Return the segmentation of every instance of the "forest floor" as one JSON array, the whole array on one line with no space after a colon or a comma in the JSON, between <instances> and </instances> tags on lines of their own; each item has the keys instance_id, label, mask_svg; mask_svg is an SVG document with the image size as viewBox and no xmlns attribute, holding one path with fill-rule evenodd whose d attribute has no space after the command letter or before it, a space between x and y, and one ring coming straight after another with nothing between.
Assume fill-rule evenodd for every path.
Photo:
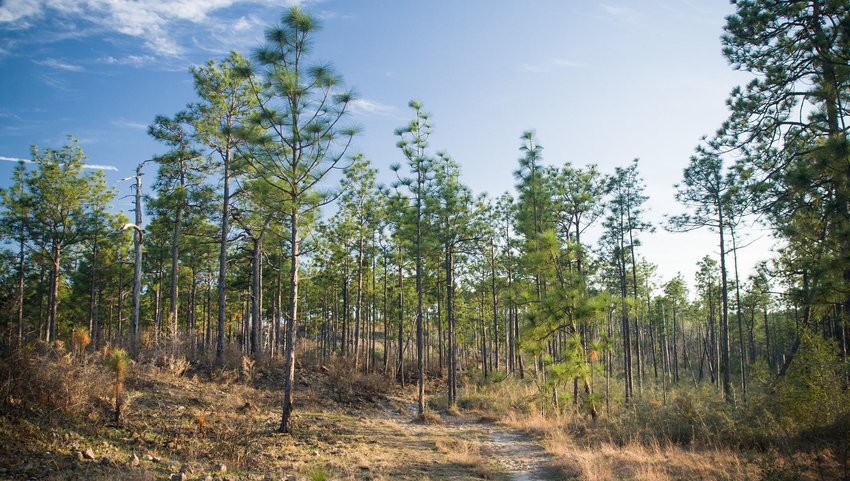
<instances>
[{"instance_id":1,"label":"forest floor","mask_svg":"<svg viewBox=\"0 0 850 481\"><path fill-rule=\"evenodd\" d=\"M279 370L258 370L249 383L228 372L211 376L182 366L145 364L136 366L126 384L127 405L120 424L112 423L108 386L102 386L100 401L81 414L69 415L54 409L22 409L0 412L0 479L245 480L299 480L352 479L363 480L488 479L525 481L563 479L563 475L551 465L550 456L525 433L470 415L430 415L423 422L415 418L413 389L392 387L390 391L366 398L340 400L332 377L322 370L300 369L291 434L278 434L281 396Z\"/></svg>"},{"instance_id":2,"label":"forest floor","mask_svg":"<svg viewBox=\"0 0 850 481\"><path fill-rule=\"evenodd\" d=\"M85 362L67 354L46 358L0 360L0 391L6 399L0 405L0 480L48 479L221 481L426 480L634 480L649 481L737 479L762 480L804 479L821 481L841 478L835 455L800 464L812 467L795 473L783 459L737 450L641 441L621 442L598 437L601 429L541 416L491 413L487 409L448 412L432 409L423 421L415 417L415 384L403 388L379 375L360 375L344 360L324 364L307 363L299 369L291 434L279 434L282 376L280 367L255 369L252 364L223 372L166 358L135 364L125 384L126 407L118 424L112 422L112 384L102 362L91 356ZM435 379L426 386L429 398L438 400L444 388L442 380Z\"/></svg>"}]
</instances>

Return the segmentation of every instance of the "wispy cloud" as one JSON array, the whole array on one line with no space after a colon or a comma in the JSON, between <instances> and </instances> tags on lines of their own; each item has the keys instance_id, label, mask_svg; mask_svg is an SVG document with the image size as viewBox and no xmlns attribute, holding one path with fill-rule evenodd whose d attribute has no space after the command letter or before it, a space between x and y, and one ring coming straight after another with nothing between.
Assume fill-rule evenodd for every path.
<instances>
[{"instance_id":1,"label":"wispy cloud","mask_svg":"<svg viewBox=\"0 0 850 481\"><path fill-rule=\"evenodd\" d=\"M633 9L632 8L620 5L602 4L600 5L604 13L608 16L629 24L640 24L638 12Z\"/></svg>"},{"instance_id":2,"label":"wispy cloud","mask_svg":"<svg viewBox=\"0 0 850 481\"><path fill-rule=\"evenodd\" d=\"M110 165L98 164L84 164L83 168L88 169L95 170L114 171L118 172L118 168L114 166Z\"/></svg>"},{"instance_id":3,"label":"wispy cloud","mask_svg":"<svg viewBox=\"0 0 850 481\"><path fill-rule=\"evenodd\" d=\"M33 161L31 160L20 158L12 157L0 156L0 160L4 161L17 162L29 163L33 163Z\"/></svg>"},{"instance_id":4,"label":"wispy cloud","mask_svg":"<svg viewBox=\"0 0 850 481\"><path fill-rule=\"evenodd\" d=\"M112 125L118 127L126 128L138 130L146 130L148 126L146 123L124 119L123 117L119 119L111 120L110 123Z\"/></svg>"},{"instance_id":5,"label":"wispy cloud","mask_svg":"<svg viewBox=\"0 0 850 481\"><path fill-rule=\"evenodd\" d=\"M97 62L110 65L140 67L156 62L156 57L149 55L128 55L128 56L119 58L112 56L102 57L97 59Z\"/></svg>"},{"instance_id":6,"label":"wispy cloud","mask_svg":"<svg viewBox=\"0 0 850 481\"><path fill-rule=\"evenodd\" d=\"M41 60L35 60L34 63L51 68L71 72L81 72L85 70L82 66L68 63L63 61L52 58L48 58Z\"/></svg>"},{"instance_id":7,"label":"wispy cloud","mask_svg":"<svg viewBox=\"0 0 850 481\"><path fill-rule=\"evenodd\" d=\"M60 91L66 92L70 91L65 82L65 81L52 75L46 74L40 76L40 78L47 86L51 87Z\"/></svg>"},{"instance_id":8,"label":"wispy cloud","mask_svg":"<svg viewBox=\"0 0 850 481\"><path fill-rule=\"evenodd\" d=\"M566 59L560 58L552 58L545 61L534 63L524 63L519 65L518 69L523 72L539 74L540 73L547 73L560 68L576 68L584 66L581 63Z\"/></svg>"},{"instance_id":9,"label":"wispy cloud","mask_svg":"<svg viewBox=\"0 0 850 481\"><path fill-rule=\"evenodd\" d=\"M369 100L367 99L359 98L352 101L350 105L351 111L354 114L368 114L382 116L392 116L397 114L398 110L396 107Z\"/></svg>"},{"instance_id":10,"label":"wispy cloud","mask_svg":"<svg viewBox=\"0 0 850 481\"><path fill-rule=\"evenodd\" d=\"M6 111L0 110L0 118L3 118L16 120L20 120L20 116Z\"/></svg>"},{"instance_id":11,"label":"wispy cloud","mask_svg":"<svg viewBox=\"0 0 850 481\"><path fill-rule=\"evenodd\" d=\"M216 12L241 4L280 8L281 3L290 5L302 3L302 0L285 0L281 2L276 0L147 0L143 1L129 0L6 0L0 7L0 24L5 28L29 28L35 21L44 19L59 20L71 20L68 30L72 31L79 28L81 24L95 25L100 29L116 32L141 39L147 48L159 55L166 56L179 56L185 51L180 38L185 38L186 24L207 29L213 28L221 19L215 18Z\"/></svg>"},{"instance_id":12,"label":"wispy cloud","mask_svg":"<svg viewBox=\"0 0 850 481\"><path fill-rule=\"evenodd\" d=\"M118 171L117 167L111 165L99 164L89 164L87 163L83 165L83 168L93 170L99 170ZM6 161L11 162L32 164L35 163L34 161L27 159L12 157L0 156L0 161Z\"/></svg>"},{"instance_id":13,"label":"wispy cloud","mask_svg":"<svg viewBox=\"0 0 850 481\"><path fill-rule=\"evenodd\" d=\"M352 14L343 14L335 11L327 10L321 10L315 14L318 19L323 20L328 20L339 19L348 20L356 17Z\"/></svg>"}]
</instances>

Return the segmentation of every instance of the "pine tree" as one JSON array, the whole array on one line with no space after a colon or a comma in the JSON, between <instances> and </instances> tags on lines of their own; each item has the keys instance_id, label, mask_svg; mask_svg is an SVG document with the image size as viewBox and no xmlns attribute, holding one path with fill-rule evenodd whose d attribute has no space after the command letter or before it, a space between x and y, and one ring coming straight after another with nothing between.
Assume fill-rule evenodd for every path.
<instances>
[{"instance_id":1,"label":"pine tree","mask_svg":"<svg viewBox=\"0 0 850 481\"><path fill-rule=\"evenodd\" d=\"M244 146L252 136L251 125L246 121L256 113L257 97L249 78L251 63L235 51L227 57L218 63L211 59L205 66L192 68L195 89L201 100L190 108L195 117L195 139L200 144L213 149L220 159L221 179L222 184L219 247L218 295L216 361L219 366L223 363L227 292L227 263L230 229L231 181L234 175L234 164L240 147Z\"/></svg>"},{"instance_id":2,"label":"pine tree","mask_svg":"<svg viewBox=\"0 0 850 481\"><path fill-rule=\"evenodd\" d=\"M424 276L423 267L424 251L423 247L425 232L424 228L426 199L432 186L433 172L432 159L427 155L428 139L432 130L428 114L422 110L422 104L417 100L411 100L409 106L414 112L415 117L404 127L395 130L398 140L397 144L408 161L411 177L402 179L401 183L409 189L413 220L413 248L415 260L415 276L417 300L416 311L416 333L418 380L418 392L417 415L422 418L425 414L425 372L423 318L423 298L424 294L423 281ZM399 166L394 166L397 171Z\"/></svg>"},{"instance_id":3,"label":"pine tree","mask_svg":"<svg viewBox=\"0 0 850 481\"><path fill-rule=\"evenodd\" d=\"M633 388L632 347L636 348L637 371L639 387L642 370L640 346L640 333L637 315L633 331L629 322L628 291L628 268L627 263L631 263L633 305L637 306L637 275L635 249L639 241L636 237L637 233L651 231L653 227L642 219L643 213L642 206L647 199L643 192L644 186L638 172L638 162L636 158L628 167L617 167L613 176L609 178L608 187L611 196L608 205L608 213L603 223L605 230L603 242L616 270L620 288L624 362L625 390L625 400L629 401L634 395ZM635 336L634 342L631 335Z\"/></svg>"},{"instance_id":4,"label":"pine tree","mask_svg":"<svg viewBox=\"0 0 850 481\"><path fill-rule=\"evenodd\" d=\"M473 199L471 190L460 182L460 167L446 152L439 152L434 163L434 180L435 188L432 196L428 196L429 209L434 216L438 242L442 245L443 255L444 284L446 292L447 346L448 371L447 382L447 395L449 406L453 406L456 401L457 389L457 348L455 299L456 295L455 266L457 251L466 244L471 243L482 237L484 227L479 220L480 209L473 209Z\"/></svg>"},{"instance_id":5,"label":"pine tree","mask_svg":"<svg viewBox=\"0 0 850 481\"><path fill-rule=\"evenodd\" d=\"M263 75L262 89L258 89L259 112L253 122L264 134L253 139L266 155L250 158L248 169L251 174L267 181L285 197L290 231L288 236L290 265L288 322L286 334L284 394L280 432L289 432L295 379L295 352L298 326L299 274L300 247L304 237L304 222L330 199L328 193L317 190L317 186L341 161L356 132L353 128L342 128L339 123L348 111L354 97L351 92L341 91L342 81L327 65L306 65L306 57L310 51L312 36L319 26L315 19L298 7L293 7L283 17L280 24L266 31L266 45L257 52L258 63Z\"/></svg>"},{"instance_id":6,"label":"pine tree","mask_svg":"<svg viewBox=\"0 0 850 481\"><path fill-rule=\"evenodd\" d=\"M91 220L89 213L102 210L102 206L108 203L114 194L106 186L103 172L98 170L88 173L83 172L85 155L75 138L60 150L33 148L32 158L37 167L28 172L25 179L26 190L31 194L30 215L31 222L27 223L26 236L32 248L49 262L48 325L45 340L49 342L57 339L58 321L59 290L63 253L69 248L83 241L86 233L86 222Z\"/></svg>"},{"instance_id":7,"label":"pine tree","mask_svg":"<svg viewBox=\"0 0 850 481\"><path fill-rule=\"evenodd\" d=\"M25 189L26 175L26 167L24 162L20 162L16 167L13 174L11 188L0 190L0 218L5 220L0 227L0 236L10 239L15 239L18 248L17 273L17 294L14 301L16 312L15 345L21 348L24 344L24 319L26 260L27 226L31 201L29 194Z\"/></svg>"},{"instance_id":8,"label":"pine tree","mask_svg":"<svg viewBox=\"0 0 850 481\"><path fill-rule=\"evenodd\" d=\"M804 313L803 325L810 327L813 320L810 305L832 302L845 320L850 310L850 206L850 171L848 164L847 96L850 91L850 71L847 61L850 56L850 20L845 3L822 0L808 2L755 0L736 1L736 13L728 17L723 38L724 54L732 66L755 76L747 85L733 90L728 101L732 113L718 132L724 146L739 153L743 170L752 171L751 189L759 197L761 212L768 214L780 237L787 241L786 259L797 259L793 270ZM787 370L800 343L798 336L780 372Z\"/></svg>"}]
</instances>

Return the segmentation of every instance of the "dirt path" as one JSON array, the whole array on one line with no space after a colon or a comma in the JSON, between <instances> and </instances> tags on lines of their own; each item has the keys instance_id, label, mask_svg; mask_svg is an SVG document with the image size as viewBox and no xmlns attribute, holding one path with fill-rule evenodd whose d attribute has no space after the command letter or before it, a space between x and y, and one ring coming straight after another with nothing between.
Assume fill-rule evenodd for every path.
<instances>
[{"instance_id":1,"label":"dirt path","mask_svg":"<svg viewBox=\"0 0 850 481\"><path fill-rule=\"evenodd\" d=\"M523 432L472 416L466 415L455 416L445 415L440 423L418 423L413 421L415 413L415 405L408 405L401 409L388 407L385 415L404 429L415 435L441 436L449 440L461 440L475 445L484 459L494 462L510 481L546 481L562 479L561 472L552 465L552 459L540 445Z\"/></svg>"},{"instance_id":2,"label":"dirt path","mask_svg":"<svg viewBox=\"0 0 850 481\"><path fill-rule=\"evenodd\" d=\"M540 445L530 439L526 434L496 425L478 423L474 423L469 425L486 430L490 437L490 442L485 444L487 450L505 469L512 481L540 481L551 480L560 478L559 472L551 465L551 458Z\"/></svg>"}]
</instances>

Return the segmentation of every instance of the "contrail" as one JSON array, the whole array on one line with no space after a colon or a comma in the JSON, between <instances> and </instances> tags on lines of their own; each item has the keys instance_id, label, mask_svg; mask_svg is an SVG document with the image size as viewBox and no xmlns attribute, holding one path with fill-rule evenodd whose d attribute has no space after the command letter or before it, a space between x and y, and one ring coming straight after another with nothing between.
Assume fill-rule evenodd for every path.
<instances>
[{"instance_id":1,"label":"contrail","mask_svg":"<svg viewBox=\"0 0 850 481\"><path fill-rule=\"evenodd\" d=\"M109 165L97 164L87 164L83 163L83 168L95 170L101 170L118 171L117 167ZM31 160L25 159L12 157L0 156L0 160L5 161L14 162L35 163Z\"/></svg>"}]
</instances>

